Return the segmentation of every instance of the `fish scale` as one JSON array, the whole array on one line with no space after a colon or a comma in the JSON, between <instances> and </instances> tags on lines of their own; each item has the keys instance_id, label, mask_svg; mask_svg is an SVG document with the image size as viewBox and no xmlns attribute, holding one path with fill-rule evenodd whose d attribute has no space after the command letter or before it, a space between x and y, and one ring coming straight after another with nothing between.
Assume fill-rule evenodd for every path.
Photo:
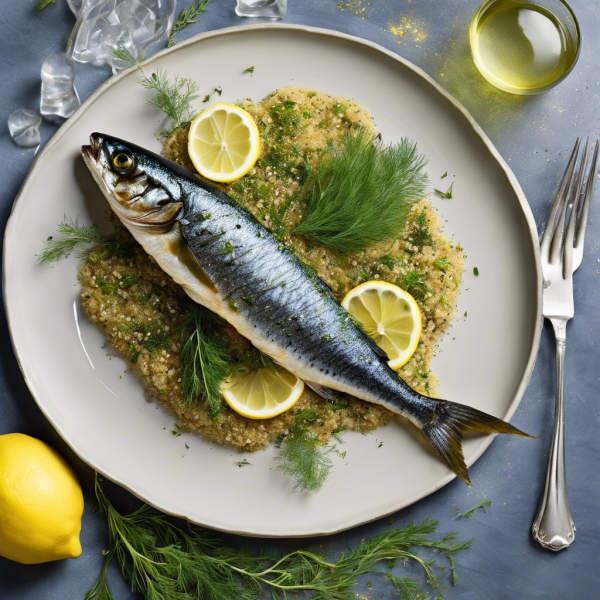
<instances>
[{"instance_id":1,"label":"fish scale","mask_svg":"<svg viewBox=\"0 0 600 600\"><path fill-rule=\"evenodd\" d=\"M194 176L175 163L128 142L103 134L93 133L90 146L81 148L84 159L115 213L145 250L193 299L219 314L259 349L326 398L334 391L347 393L366 401L379 404L407 418L420 429L442 460L465 482L470 482L462 450L463 433L468 430L499 432L529 437L508 423L468 406L425 396L413 390L389 366L384 352L367 336L338 302L327 285L251 215L221 191Z\"/></svg>"}]
</instances>

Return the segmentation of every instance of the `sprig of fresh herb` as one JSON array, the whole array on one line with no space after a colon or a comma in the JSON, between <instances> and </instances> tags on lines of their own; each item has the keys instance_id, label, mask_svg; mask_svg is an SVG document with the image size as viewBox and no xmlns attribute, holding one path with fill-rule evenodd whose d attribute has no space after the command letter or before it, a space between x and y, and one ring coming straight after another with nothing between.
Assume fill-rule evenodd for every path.
<instances>
[{"instance_id":1,"label":"sprig of fresh herb","mask_svg":"<svg viewBox=\"0 0 600 600\"><path fill-rule=\"evenodd\" d=\"M56 0L38 0L35 10L38 12L40 12L44 10L55 3Z\"/></svg>"},{"instance_id":2,"label":"sprig of fresh herb","mask_svg":"<svg viewBox=\"0 0 600 600\"><path fill-rule=\"evenodd\" d=\"M220 537L199 527L188 524L184 530L147 504L127 515L121 514L108 500L102 488L100 478L96 475L96 495L101 513L108 518L109 548L99 580L85 596L85 600L114 600L107 583L107 566L115 557L125 579L145 600L202 598L208 600L257 600L264 597L263 590L269 591L273 600L290 599L303 590L313 593L312 600L349 600L356 597L353 589L361 575L383 575L402 597L412 599L426 596L415 580L395 575L382 569L384 565L391 571L397 563L413 560L423 568L428 585L435 590L444 589L438 572L445 568L434 560L426 560L414 553L413 548L431 548L446 556L450 561L453 583L456 584L453 555L471 546L471 542L455 542L456 534L452 533L441 539L430 539L438 522L429 518L417 525L412 524L388 530L361 544L336 562L330 562L324 557L307 550L296 550L280 558L266 555L257 555L248 550L235 550L225 545Z\"/></svg>"},{"instance_id":3,"label":"sprig of fresh herb","mask_svg":"<svg viewBox=\"0 0 600 600\"><path fill-rule=\"evenodd\" d=\"M198 84L190 78L181 78L175 74L172 82L166 72L158 71L147 77L140 63L136 60L130 52L122 48L112 51L115 57L133 66L137 67L142 76L141 85L146 89L154 92L155 96L146 103L160 111L168 118L170 126L165 131L165 135L169 136L176 129L189 125L194 114L191 102L197 98Z\"/></svg>"},{"instance_id":4,"label":"sprig of fresh herb","mask_svg":"<svg viewBox=\"0 0 600 600\"><path fill-rule=\"evenodd\" d=\"M452 199L452 193L453 185L454 181L452 183L446 192L443 192L439 190L434 188L434 193L440 197L446 199Z\"/></svg>"},{"instance_id":5,"label":"sprig of fresh herb","mask_svg":"<svg viewBox=\"0 0 600 600\"><path fill-rule=\"evenodd\" d=\"M174 36L179 32L193 24L198 22L200 14L206 11L206 7L210 0L201 0L194 3L186 10L182 9L172 27L168 42L167 47L172 47L174 44Z\"/></svg>"},{"instance_id":6,"label":"sprig of fresh herb","mask_svg":"<svg viewBox=\"0 0 600 600\"><path fill-rule=\"evenodd\" d=\"M219 87L218 88L214 88L214 90L210 93L205 95L202 100L203 103L207 103L215 93L219 95L220 97L222 94L222 89L223 88Z\"/></svg>"},{"instance_id":7,"label":"sprig of fresh herb","mask_svg":"<svg viewBox=\"0 0 600 600\"><path fill-rule=\"evenodd\" d=\"M218 317L206 308L195 303L190 305L190 308L178 331L182 337L189 333L182 350L183 364L182 383L187 402L191 404L195 398L200 396L208 402L211 411L218 412L221 406L221 396L220 389L221 383L232 373L232 359L224 339L215 333L219 325Z\"/></svg>"},{"instance_id":8,"label":"sprig of fresh herb","mask_svg":"<svg viewBox=\"0 0 600 600\"><path fill-rule=\"evenodd\" d=\"M482 509L484 513L486 512L485 507L490 507L492 503L490 499L483 499L479 504L472 508L466 511L456 518L461 519L462 517L467 518L471 517L477 509Z\"/></svg>"},{"instance_id":9,"label":"sprig of fresh herb","mask_svg":"<svg viewBox=\"0 0 600 600\"><path fill-rule=\"evenodd\" d=\"M38 265L42 265L57 262L69 256L75 251L80 258L86 257L88 253L87 245L96 244L115 247L119 245L118 241L100 237L95 226L91 225L86 226L78 224L78 217L73 220L65 216L63 220L57 227L59 237L50 236L44 243L44 247L40 253L36 255Z\"/></svg>"},{"instance_id":10,"label":"sprig of fresh herb","mask_svg":"<svg viewBox=\"0 0 600 600\"><path fill-rule=\"evenodd\" d=\"M342 252L363 250L368 245L384 241L398 234L402 229L413 203L420 199L424 193L428 180L424 168L427 161L423 155L418 154L416 144L405 138L399 144L384 146L369 133L361 129L355 136L350 133L345 134L340 148L329 148L328 157L318 166L312 195L309 200L307 217L293 232L312 237Z\"/></svg>"},{"instance_id":11,"label":"sprig of fresh herb","mask_svg":"<svg viewBox=\"0 0 600 600\"><path fill-rule=\"evenodd\" d=\"M329 456L335 447L321 445L317 434L310 430L309 425L318 419L315 411L308 409L300 411L297 415L294 423L280 445L276 458L281 463L277 468L296 481L294 490L308 490L316 493L324 484L333 468L333 464Z\"/></svg>"}]
</instances>

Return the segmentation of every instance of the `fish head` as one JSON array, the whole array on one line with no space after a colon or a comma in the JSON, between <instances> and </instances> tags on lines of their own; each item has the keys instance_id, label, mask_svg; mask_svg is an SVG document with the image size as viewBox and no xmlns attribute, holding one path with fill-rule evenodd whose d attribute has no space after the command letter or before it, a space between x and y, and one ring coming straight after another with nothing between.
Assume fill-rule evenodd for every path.
<instances>
[{"instance_id":1,"label":"fish head","mask_svg":"<svg viewBox=\"0 0 600 600\"><path fill-rule=\"evenodd\" d=\"M81 146L84 161L109 202L113 210L124 224L130 228L141 229L149 233L165 233L172 228L182 208L185 195L181 182L172 174L164 163L165 159L136 145L105 134L93 133L90 137L90 145Z\"/></svg>"}]
</instances>

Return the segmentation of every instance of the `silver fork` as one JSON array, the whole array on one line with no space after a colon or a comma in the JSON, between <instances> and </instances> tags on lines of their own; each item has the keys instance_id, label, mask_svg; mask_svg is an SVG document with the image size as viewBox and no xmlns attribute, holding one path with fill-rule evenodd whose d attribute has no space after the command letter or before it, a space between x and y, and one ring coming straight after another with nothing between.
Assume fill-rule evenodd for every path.
<instances>
[{"instance_id":1,"label":"silver fork","mask_svg":"<svg viewBox=\"0 0 600 600\"><path fill-rule=\"evenodd\" d=\"M600 141L596 142L590 168L586 169L589 162L589 137L586 142L584 152L578 162L581 138L578 138L551 210L541 244L541 260L543 276L543 316L552 323L556 341L556 396L554 429L544 488L537 515L532 526L533 537L545 548L558 551L569 546L575 540L575 528L570 512L566 481L564 447L564 367L567 323L574 315L573 284L573 273L580 266L583 256L584 237L589 207L593 193ZM565 232L566 214L570 206L570 215Z\"/></svg>"}]
</instances>

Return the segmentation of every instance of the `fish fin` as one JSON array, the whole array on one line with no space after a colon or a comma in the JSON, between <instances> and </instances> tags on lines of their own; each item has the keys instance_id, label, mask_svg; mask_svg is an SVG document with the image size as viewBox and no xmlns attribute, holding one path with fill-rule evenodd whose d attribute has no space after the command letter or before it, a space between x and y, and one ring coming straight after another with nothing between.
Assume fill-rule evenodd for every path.
<instances>
[{"instance_id":1,"label":"fish fin","mask_svg":"<svg viewBox=\"0 0 600 600\"><path fill-rule=\"evenodd\" d=\"M312 382L304 381L305 384L309 387L317 394L326 400L332 401L336 398L338 393L336 391L321 385Z\"/></svg>"},{"instance_id":2,"label":"fish fin","mask_svg":"<svg viewBox=\"0 0 600 600\"><path fill-rule=\"evenodd\" d=\"M464 459L462 444L464 432L472 430L508 434L531 438L535 437L523 432L502 420L468 406L439 399L432 415L421 430L434 449L451 470L467 484L471 485L467 466Z\"/></svg>"}]
</instances>

